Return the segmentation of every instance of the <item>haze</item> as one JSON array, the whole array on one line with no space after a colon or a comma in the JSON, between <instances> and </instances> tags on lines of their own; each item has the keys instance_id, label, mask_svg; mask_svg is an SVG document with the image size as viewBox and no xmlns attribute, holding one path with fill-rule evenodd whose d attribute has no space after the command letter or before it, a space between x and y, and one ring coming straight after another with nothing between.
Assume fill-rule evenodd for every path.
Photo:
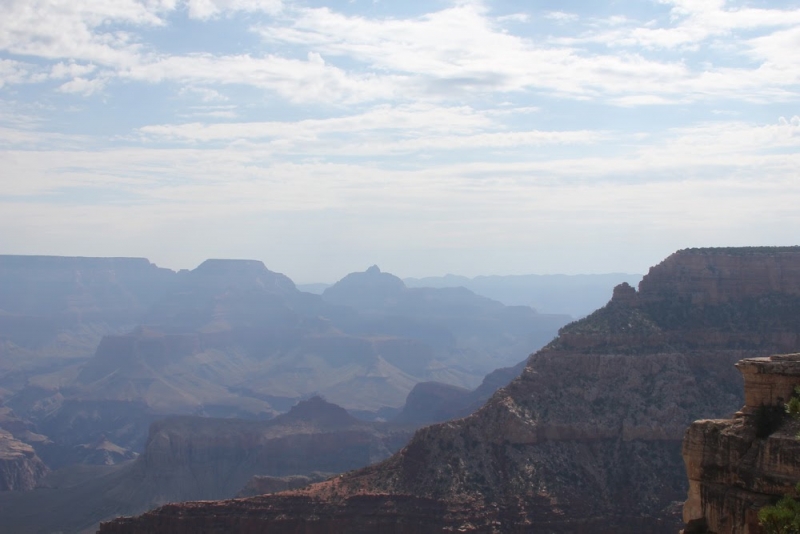
<instances>
[{"instance_id":1,"label":"haze","mask_svg":"<svg viewBox=\"0 0 800 534\"><path fill-rule=\"evenodd\" d=\"M0 248L4 253L145 257L166 268L192 268L208 257L252 257L300 282L330 282L375 263L396 275L642 272L675 250L691 246L780 245L795 241L800 201L800 109L800 9L786 1L681 0L596 2L448 1L134 0L4 0L0 5L0 226Z\"/></svg>"}]
</instances>

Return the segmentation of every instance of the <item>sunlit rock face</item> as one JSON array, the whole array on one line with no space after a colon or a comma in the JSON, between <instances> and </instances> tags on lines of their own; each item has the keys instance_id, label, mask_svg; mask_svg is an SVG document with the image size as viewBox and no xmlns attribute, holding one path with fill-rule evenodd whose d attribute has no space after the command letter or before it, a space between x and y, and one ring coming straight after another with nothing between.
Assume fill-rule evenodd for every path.
<instances>
[{"instance_id":1,"label":"sunlit rock face","mask_svg":"<svg viewBox=\"0 0 800 534\"><path fill-rule=\"evenodd\" d=\"M651 269L638 288L619 286L609 304L587 317L561 329L557 338L530 358L521 375L491 397L481 409L465 418L420 429L406 447L384 462L289 494L233 503L202 503L164 508L147 515L106 525L100 532L156 532L154 525L167 525L175 532L203 525L215 533L258 517L271 529L302 528L306 532L372 532L376 524L396 524L406 520L421 532L440 532L453 529L465 532L676 532L681 526L680 509L688 488L680 447L686 426L700 418L731 416L742 403L742 379L733 364L742 359L800 350L800 248L749 248L745 249L697 249L678 252ZM439 518L419 519L438 506Z\"/></svg>"},{"instance_id":2,"label":"sunlit rock face","mask_svg":"<svg viewBox=\"0 0 800 534\"><path fill-rule=\"evenodd\" d=\"M793 490L800 477L800 423L785 416L783 406L800 383L800 353L762 358L753 358L740 361L737 365L744 378L745 405L732 420L698 420L690 426L683 443L683 453L690 485L688 497L684 507L684 519L687 524L686 533L713 532L717 534L756 534L761 532L757 516L759 509Z\"/></svg>"},{"instance_id":3,"label":"sunlit rock face","mask_svg":"<svg viewBox=\"0 0 800 534\"><path fill-rule=\"evenodd\" d=\"M10 432L0 429L0 492L7 491L27 491L32 489L48 474L48 469L35 453L33 447L14 438Z\"/></svg>"}]
</instances>

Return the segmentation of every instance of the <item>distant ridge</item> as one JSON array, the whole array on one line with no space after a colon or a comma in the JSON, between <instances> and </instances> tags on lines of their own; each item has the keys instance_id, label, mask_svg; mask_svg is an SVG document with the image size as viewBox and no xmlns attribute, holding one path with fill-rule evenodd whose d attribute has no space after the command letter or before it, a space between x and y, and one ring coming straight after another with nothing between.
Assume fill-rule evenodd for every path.
<instances>
[{"instance_id":1,"label":"distant ridge","mask_svg":"<svg viewBox=\"0 0 800 534\"><path fill-rule=\"evenodd\" d=\"M585 274L571 275L559 274L499 275L479 276L472 278L450 274L438 277L412 278L403 279L408 287L432 287L436 288L457 287L464 287L479 295L499 301L508 306L529 306L541 313L564 314L579 318L587 315L605 304L615 286L624 282L636 286L643 275L626 273L608 273L606 274Z\"/></svg>"}]
</instances>

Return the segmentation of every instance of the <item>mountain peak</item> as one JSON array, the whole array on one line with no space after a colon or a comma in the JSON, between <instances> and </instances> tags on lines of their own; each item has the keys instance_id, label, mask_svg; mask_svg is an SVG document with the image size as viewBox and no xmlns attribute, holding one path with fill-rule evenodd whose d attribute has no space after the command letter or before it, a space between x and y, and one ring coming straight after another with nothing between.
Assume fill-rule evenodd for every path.
<instances>
[{"instance_id":1,"label":"mountain peak","mask_svg":"<svg viewBox=\"0 0 800 534\"><path fill-rule=\"evenodd\" d=\"M372 265L372 266L368 268L365 272L368 274L380 274L381 272L380 268L376 265Z\"/></svg>"},{"instance_id":2,"label":"mountain peak","mask_svg":"<svg viewBox=\"0 0 800 534\"><path fill-rule=\"evenodd\" d=\"M288 413L276 419L277 420L283 419L322 423L334 427L346 427L358 423L358 420L349 414L345 409L338 405L329 402L317 395L306 400L301 401L290 409Z\"/></svg>"}]
</instances>

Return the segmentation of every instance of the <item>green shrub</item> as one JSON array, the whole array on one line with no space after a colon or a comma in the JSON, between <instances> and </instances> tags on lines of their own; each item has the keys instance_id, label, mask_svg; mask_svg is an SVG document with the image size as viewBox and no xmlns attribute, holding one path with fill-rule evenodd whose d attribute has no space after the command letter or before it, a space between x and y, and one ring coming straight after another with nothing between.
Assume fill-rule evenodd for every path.
<instances>
[{"instance_id":1,"label":"green shrub","mask_svg":"<svg viewBox=\"0 0 800 534\"><path fill-rule=\"evenodd\" d=\"M800 534L800 502L790 495L787 495L782 498L773 506L767 506L761 509L758 514L759 522L766 534ZM800 483L796 488L796 492L800 493Z\"/></svg>"}]
</instances>

